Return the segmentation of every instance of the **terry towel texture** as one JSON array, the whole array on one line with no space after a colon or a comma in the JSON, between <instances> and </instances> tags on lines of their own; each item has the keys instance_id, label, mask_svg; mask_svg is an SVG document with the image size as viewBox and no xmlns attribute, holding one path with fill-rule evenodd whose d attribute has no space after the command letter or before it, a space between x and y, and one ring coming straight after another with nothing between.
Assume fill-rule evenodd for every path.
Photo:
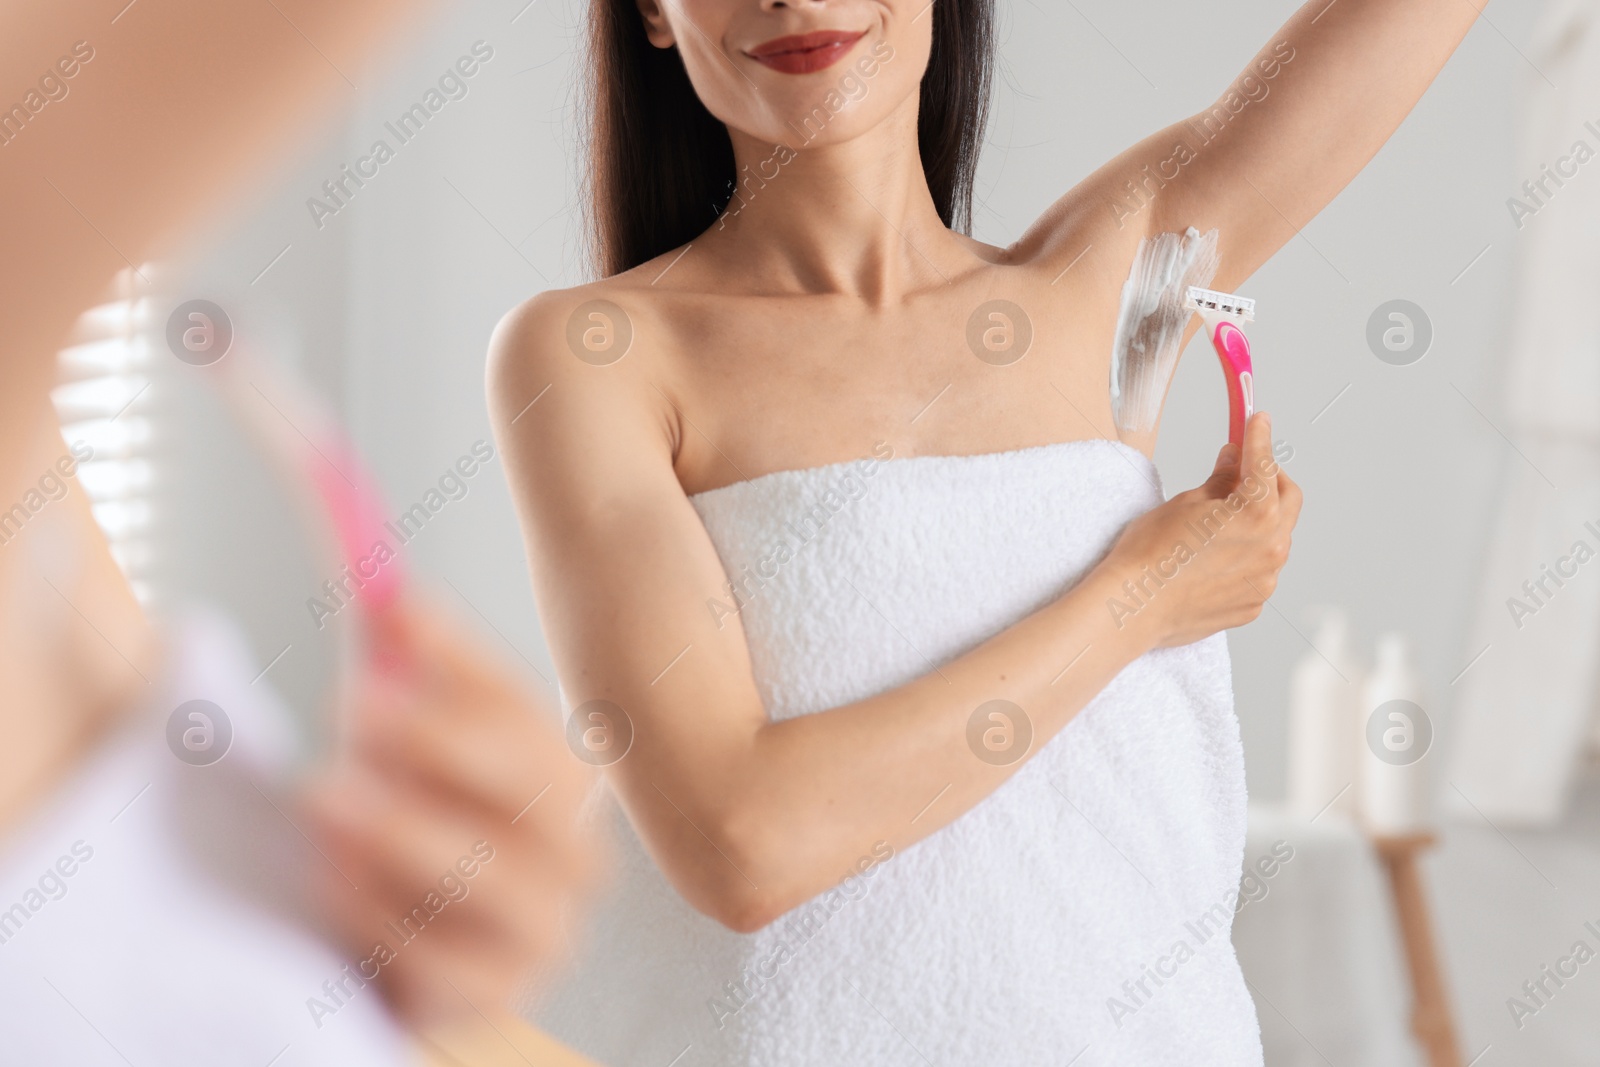
<instances>
[{"instance_id":1,"label":"terry towel texture","mask_svg":"<svg viewBox=\"0 0 1600 1067\"><path fill-rule=\"evenodd\" d=\"M692 910L661 877L606 793L601 817L617 820L621 855L614 882L579 942L579 957L540 1004L536 1017L557 1036L612 1067L781 1067L1017 1065L1248 1067L1262 1062L1257 1018L1229 940L1245 837L1244 770L1224 635L1146 655L1130 666L993 795L943 829L896 855L863 840L861 873L753 935L736 934ZM749 592L724 624L746 627L759 692L776 720L865 698L929 672L1059 596L1101 558L1126 522L1163 500L1155 469L1140 452L1098 439L978 456L874 459L767 475L692 498L731 578ZM1062 668L1081 650L1060 649ZM913 820L921 802L894 816Z\"/></svg>"}]
</instances>

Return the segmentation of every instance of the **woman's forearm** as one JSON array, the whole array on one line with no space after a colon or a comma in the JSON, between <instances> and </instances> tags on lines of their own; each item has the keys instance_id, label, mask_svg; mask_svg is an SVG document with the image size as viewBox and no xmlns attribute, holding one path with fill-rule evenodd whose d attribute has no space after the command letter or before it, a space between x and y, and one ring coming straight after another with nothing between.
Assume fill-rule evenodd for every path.
<instances>
[{"instance_id":1,"label":"woman's forearm","mask_svg":"<svg viewBox=\"0 0 1600 1067\"><path fill-rule=\"evenodd\" d=\"M694 820L723 855L704 846L679 856L678 882L694 903L736 929L755 929L839 881L880 842L899 850L929 835L975 806L1044 746L1122 670L1153 645L1152 630L1135 618L1120 625L1105 605L1121 580L1101 567L1064 595L966 654L905 685L855 703L763 725L714 766L683 767L669 815ZM657 787L663 798L674 791L663 781Z\"/></svg>"}]
</instances>

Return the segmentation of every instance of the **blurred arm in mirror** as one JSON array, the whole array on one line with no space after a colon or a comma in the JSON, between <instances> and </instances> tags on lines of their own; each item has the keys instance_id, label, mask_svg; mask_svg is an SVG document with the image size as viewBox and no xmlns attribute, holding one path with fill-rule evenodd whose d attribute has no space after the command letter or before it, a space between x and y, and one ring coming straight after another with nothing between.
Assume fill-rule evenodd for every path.
<instances>
[{"instance_id":1,"label":"blurred arm in mirror","mask_svg":"<svg viewBox=\"0 0 1600 1067\"><path fill-rule=\"evenodd\" d=\"M114 3L9 6L0 11L0 70L27 73L32 84L7 89L0 121L0 202L5 204L5 250L0 262L0 506L10 521L0 548L0 734L0 884L5 890L0 987L27 1031L10 1034L22 1048L58 1055L100 1038L71 1019L86 1018L72 953L91 950L96 926L109 926L116 944L100 944L94 969L145 1005L175 1006L170 1020L154 1009L116 1033L117 1047L194 1050L200 1033L236 1052L270 1029L262 1019L286 1006L308 1028L303 1002L315 987L235 1000L193 1026L191 994L211 1003L243 983L260 992L292 980L283 959L237 958L266 922L158 848L117 859L116 843L181 836L133 801L111 829L46 865L50 892L24 885L64 827L78 825L119 770L159 784L178 762L142 728L180 642L157 639L77 488L32 499L65 451L49 402L56 349L117 273L173 253L308 129L355 98L350 76L428 5L357 0L221 5L190 0ZM376 636L407 655L407 673L357 678L349 702L356 712L346 752L324 776L305 809L322 852L361 874L360 898L334 897L330 906L336 948L299 931L300 963L370 946L376 916L401 914L467 852L474 858L473 893L378 981L398 1017L414 1026L499 1014L523 971L554 956L553 918L591 878L595 859L571 822L587 781L533 694L458 626L433 620L427 603L408 597ZM69 872L91 861L98 843L113 893L80 890L66 905ZM110 922L163 883L177 896L155 895L133 923ZM289 1055L284 1064L339 1054L337 1042ZM383 1062L383 1043L361 1047L362 1062ZM358 1013L381 1014L370 994ZM489 866L474 841L496 854ZM173 914L198 901L202 912Z\"/></svg>"},{"instance_id":2,"label":"blurred arm in mirror","mask_svg":"<svg viewBox=\"0 0 1600 1067\"><path fill-rule=\"evenodd\" d=\"M75 5L6 5L0 12L0 69L9 72L0 117L0 202L5 205L5 255L0 260L0 328L4 331L8 386L0 396L0 427L6 443L1 499L29 476L14 465L22 437L30 439L46 413L52 356L77 316L99 298L118 270L137 269L157 255L171 252L255 176L274 168L295 134L303 135L356 99L350 78L429 6L416 0L385 4L374 0L281 0L277 4L221 5L192 0L155 3L103 0Z\"/></svg>"}]
</instances>

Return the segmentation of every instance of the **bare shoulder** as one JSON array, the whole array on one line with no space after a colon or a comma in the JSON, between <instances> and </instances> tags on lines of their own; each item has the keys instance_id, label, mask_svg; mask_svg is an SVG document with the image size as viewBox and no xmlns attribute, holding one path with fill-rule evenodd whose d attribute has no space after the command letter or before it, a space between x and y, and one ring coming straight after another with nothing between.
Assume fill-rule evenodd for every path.
<instances>
[{"instance_id":1,"label":"bare shoulder","mask_svg":"<svg viewBox=\"0 0 1600 1067\"><path fill-rule=\"evenodd\" d=\"M661 359L661 331L652 327L660 318L660 296L640 281L641 268L620 275L569 288L539 292L506 312L495 328L490 341L487 375L491 409L498 423L515 417L540 393L560 387L572 402L584 397L621 399L641 384L640 370L648 371Z\"/></svg>"},{"instance_id":2,"label":"bare shoulder","mask_svg":"<svg viewBox=\"0 0 1600 1067\"><path fill-rule=\"evenodd\" d=\"M643 471L663 471L671 479L673 459L681 439L664 372L663 294L652 292L637 270L597 282L535 294L506 313L495 328L489 346L486 383L492 424L518 488L555 499L596 501L608 495L595 486L619 487Z\"/></svg>"},{"instance_id":3,"label":"bare shoulder","mask_svg":"<svg viewBox=\"0 0 1600 1067\"><path fill-rule=\"evenodd\" d=\"M488 370L491 392L499 386L538 377L575 373L580 365L606 366L625 357L633 339L621 307L615 301L618 287L609 279L565 289L548 290L535 294L509 310L496 325L490 340Z\"/></svg>"}]
</instances>

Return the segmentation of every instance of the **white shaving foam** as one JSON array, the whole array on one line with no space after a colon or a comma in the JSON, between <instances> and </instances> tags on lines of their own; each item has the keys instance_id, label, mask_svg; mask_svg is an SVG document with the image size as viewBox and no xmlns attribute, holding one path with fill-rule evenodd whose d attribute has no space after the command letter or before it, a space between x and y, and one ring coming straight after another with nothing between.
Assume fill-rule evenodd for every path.
<instances>
[{"instance_id":1,"label":"white shaving foam","mask_svg":"<svg viewBox=\"0 0 1600 1067\"><path fill-rule=\"evenodd\" d=\"M1122 432L1142 432L1154 427L1178 358L1181 338L1192 312L1182 306L1189 286L1208 287L1219 264L1217 229L1203 235L1191 226L1183 235L1164 233L1142 240L1123 290L1112 354L1110 388L1114 422Z\"/></svg>"}]
</instances>

